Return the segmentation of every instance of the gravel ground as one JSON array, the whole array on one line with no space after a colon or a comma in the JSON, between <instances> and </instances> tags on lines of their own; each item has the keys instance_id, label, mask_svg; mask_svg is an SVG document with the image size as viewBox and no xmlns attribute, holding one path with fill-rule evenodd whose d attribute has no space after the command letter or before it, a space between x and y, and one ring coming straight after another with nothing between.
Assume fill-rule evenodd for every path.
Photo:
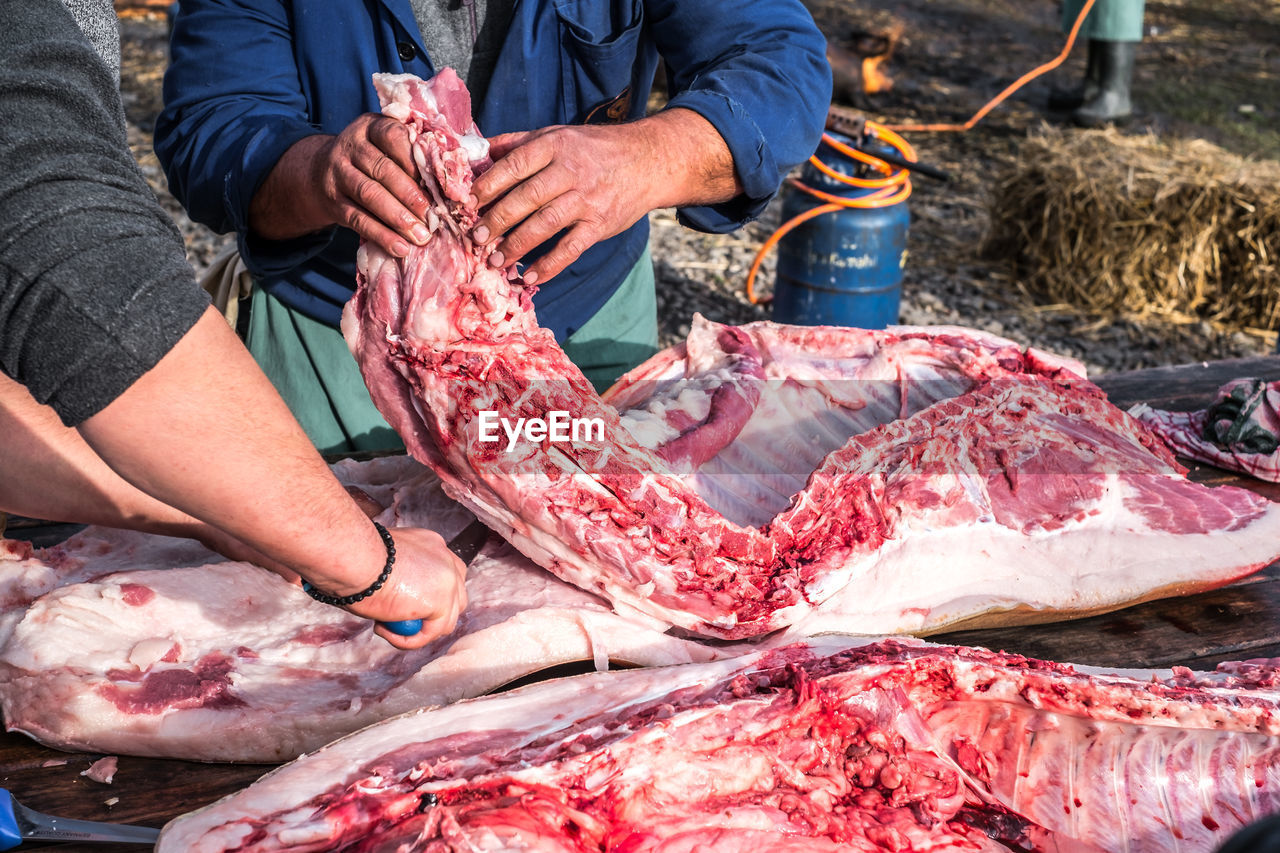
<instances>
[{"instance_id":1,"label":"gravel ground","mask_svg":"<svg viewBox=\"0 0 1280 853\"><path fill-rule=\"evenodd\" d=\"M1037 306L1023 294L998 260L980 258L977 250L986 226L986 193L993 175L1015 161L1019 139L1045 119L1037 109L1049 84L1036 80L978 129L967 134L913 138L922 159L944 167L954 176L947 184L919 177L908 205L912 215L900 321L907 324L965 324L1083 360L1092 373L1268 353L1271 340L1200 324L1178 325L1086 316L1063 306ZM1054 53L1060 45L1050 1L956 0L944 10L928 0L870 2L856 5L891 12L907 23L908 38L889 68L899 85L875 104L857 104L878 119L880 111L896 111L901 121L963 118L1006 82ZM651 214L662 343L671 344L684 336L695 311L719 322L740 323L769 318L767 306L753 305L745 297L745 276L760 246L777 225L780 200L775 200L760 220L731 235L706 235L681 227L670 210ZM122 20L123 71L122 84L133 149L143 170L185 236L192 264L201 271L230 239L191 222L165 188L164 177L151 150L151 133L161 102L160 83L166 58L164 20L142 16ZM756 288L767 293L773 278L771 254L761 271ZM1156 115L1134 130L1161 129ZM982 39L973 39L974 20L981 20Z\"/></svg>"}]
</instances>

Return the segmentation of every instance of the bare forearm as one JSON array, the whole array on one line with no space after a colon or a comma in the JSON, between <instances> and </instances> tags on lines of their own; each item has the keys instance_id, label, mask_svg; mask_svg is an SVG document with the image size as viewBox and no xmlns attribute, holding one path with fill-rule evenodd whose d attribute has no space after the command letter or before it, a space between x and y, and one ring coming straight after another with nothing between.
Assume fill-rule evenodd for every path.
<instances>
[{"instance_id":1,"label":"bare forearm","mask_svg":"<svg viewBox=\"0 0 1280 853\"><path fill-rule=\"evenodd\" d=\"M277 163L252 199L249 211L249 226L254 233L268 240L291 239L331 227L334 223L321 205L317 203L315 194L306 189L316 181L315 164L320 153L332 140L333 136L318 134L299 141L289 148Z\"/></svg>"},{"instance_id":2,"label":"bare forearm","mask_svg":"<svg viewBox=\"0 0 1280 853\"><path fill-rule=\"evenodd\" d=\"M64 426L53 409L39 404L22 385L0 375L0 435L4 436L4 453L0 465L0 510L47 520L107 525L170 535L195 536L201 525L193 518L152 498L123 480L100 459L75 430Z\"/></svg>"},{"instance_id":3,"label":"bare forearm","mask_svg":"<svg viewBox=\"0 0 1280 853\"><path fill-rule=\"evenodd\" d=\"M64 426L54 410L37 402L24 387L0 375L0 435L5 436L5 453L0 456L0 511L53 521L100 525L197 540L231 559L250 561L293 579L296 573L222 531L141 491L112 470L86 442L77 430Z\"/></svg>"},{"instance_id":4,"label":"bare forearm","mask_svg":"<svg viewBox=\"0 0 1280 853\"><path fill-rule=\"evenodd\" d=\"M92 449L125 480L152 497L222 530L339 596L360 590L374 578L384 558L383 544L363 513L330 472L265 376L219 315L211 309L167 356L111 404L78 428Z\"/></svg>"},{"instance_id":5,"label":"bare forearm","mask_svg":"<svg viewBox=\"0 0 1280 853\"><path fill-rule=\"evenodd\" d=\"M714 126L697 112L682 108L670 108L640 120L653 138L652 144L661 152L665 152L665 174L652 183L662 193L653 208L712 204L730 200L742 192L742 185L736 172L731 154L726 143Z\"/></svg>"},{"instance_id":6,"label":"bare forearm","mask_svg":"<svg viewBox=\"0 0 1280 853\"><path fill-rule=\"evenodd\" d=\"M74 430L64 427L53 411L37 403L23 387L0 376L0 433L6 440L0 459L0 508L46 518L96 523L197 538L231 558L252 561L294 580L298 574L328 592L344 597L368 588L388 559L384 544L361 507L334 477L264 375L217 312L211 308L157 364L108 405ZM380 621L423 619L424 629L413 637L399 637L380 625L374 631L402 649L418 648L451 631L465 604L465 566L449 552L441 537L425 529L395 528L395 572L382 590L348 608L359 616Z\"/></svg>"}]
</instances>

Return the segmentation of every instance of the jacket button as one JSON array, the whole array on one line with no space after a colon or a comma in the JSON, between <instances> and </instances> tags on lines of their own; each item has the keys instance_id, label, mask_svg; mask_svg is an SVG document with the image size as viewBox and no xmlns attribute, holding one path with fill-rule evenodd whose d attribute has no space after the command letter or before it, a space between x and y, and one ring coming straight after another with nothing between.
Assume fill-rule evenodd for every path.
<instances>
[{"instance_id":1,"label":"jacket button","mask_svg":"<svg viewBox=\"0 0 1280 853\"><path fill-rule=\"evenodd\" d=\"M397 44L398 54L401 60L407 62L412 61L417 55L417 49L413 43L406 41L402 41Z\"/></svg>"}]
</instances>

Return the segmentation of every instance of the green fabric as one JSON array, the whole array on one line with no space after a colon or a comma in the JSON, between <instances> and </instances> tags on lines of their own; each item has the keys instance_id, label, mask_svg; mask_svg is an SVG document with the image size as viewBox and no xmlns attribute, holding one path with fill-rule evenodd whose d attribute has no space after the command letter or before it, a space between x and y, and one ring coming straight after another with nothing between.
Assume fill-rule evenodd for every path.
<instances>
[{"instance_id":1,"label":"green fabric","mask_svg":"<svg viewBox=\"0 0 1280 853\"><path fill-rule=\"evenodd\" d=\"M338 331L290 309L261 288L253 288L245 339L246 345L321 453L404 449L403 443L374 407L356 363ZM598 312L566 341L563 349L600 391L622 374L657 351L656 299L651 258L647 248L620 287Z\"/></svg>"},{"instance_id":2,"label":"green fabric","mask_svg":"<svg viewBox=\"0 0 1280 853\"><path fill-rule=\"evenodd\" d=\"M1079 38L1107 41L1141 41L1143 37L1144 0L1097 0L1081 28ZM1062 7L1062 25L1064 31L1069 31L1083 6L1085 0L1064 0Z\"/></svg>"},{"instance_id":3,"label":"green fabric","mask_svg":"<svg viewBox=\"0 0 1280 853\"><path fill-rule=\"evenodd\" d=\"M624 373L658 352L658 331L656 297L653 267L648 246L620 287L590 320L568 337L563 346L566 353L598 391L603 391Z\"/></svg>"},{"instance_id":4,"label":"green fabric","mask_svg":"<svg viewBox=\"0 0 1280 853\"><path fill-rule=\"evenodd\" d=\"M261 288L255 287L252 292L245 344L281 395L316 447L323 453L340 453L371 450L402 450L404 446L399 437L384 420L372 402L356 363L339 331L292 310Z\"/></svg>"}]
</instances>

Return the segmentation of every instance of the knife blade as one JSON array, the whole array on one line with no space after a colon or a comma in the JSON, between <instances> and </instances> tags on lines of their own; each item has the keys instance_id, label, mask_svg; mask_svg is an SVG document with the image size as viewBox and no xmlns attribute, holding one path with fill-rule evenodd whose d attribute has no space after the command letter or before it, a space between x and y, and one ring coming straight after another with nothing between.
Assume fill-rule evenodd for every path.
<instances>
[{"instance_id":1,"label":"knife blade","mask_svg":"<svg viewBox=\"0 0 1280 853\"><path fill-rule=\"evenodd\" d=\"M477 519L467 525L463 530L448 541L447 546L465 565L469 565L482 548L490 533L489 528L481 521ZM379 623L390 631L401 636L413 636L422 630L422 619L413 619Z\"/></svg>"},{"instance_id":2,"label":"knife blade","mask_svg":"<svg viewBox=\"0 0 1280 853\"><path fill-rule=\"evenodd\" d=\"M0 850L12 849L29 840L70 841L112 843L154 844L161 830L148 827L61 818L37 812L18 803L7 789L0 788Z\"/></svg>"}]
</instances>

